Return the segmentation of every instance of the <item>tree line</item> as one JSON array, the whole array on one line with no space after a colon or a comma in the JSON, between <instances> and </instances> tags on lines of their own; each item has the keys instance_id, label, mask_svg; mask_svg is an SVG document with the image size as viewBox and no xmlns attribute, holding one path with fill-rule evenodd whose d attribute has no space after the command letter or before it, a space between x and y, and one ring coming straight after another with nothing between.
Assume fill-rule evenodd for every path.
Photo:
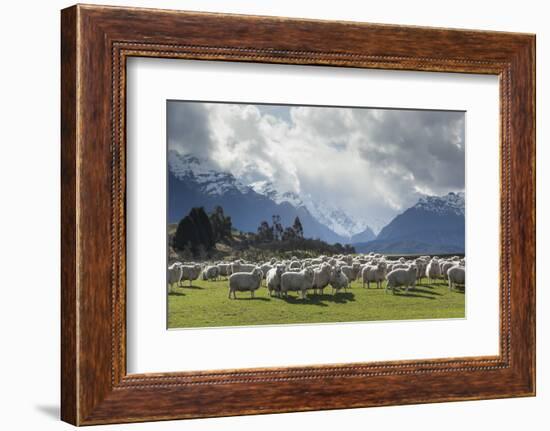
<instances>
[{"instance_id":1,"label":"tree line","mask_svg":"<svg viewBox=\"0 0 550 431\"><path fill-rule=\"evenodd\" d=\"M232 224L231 217L225 215L222 206L216 206L209 216L207 214L203 207L196 207L191 209L188 215L181 219L178 225L172 241L172 246L179 251L183 251L192 257L197 256L204 258L214 248L216 243L222 241L227 241L231 239Z\"/></svg>"},{"instance_id":2,"label":"tree line","mask_svg":"<svg viewBox=\"0 0 550 431\"><path fill-rule=\"evenodd\" d=\"M298 216L291 226L284 227L279 215L272 215L271 225L265 220L260 223L255 233L241 234L245 237L240 239L239 244L233 244L232 227L231 217L225 215L222 206L216 206L209 216L203 207L196 207L191 209L188 215L181 219L171 242L172 247L181 254L184 259L190 259L197 257L204 260L212 256L216 243L223 242L236 246L238 251L254 248L263 253L268 253L272 255L300 250L311 252L315 254L345 254L356 253L351 245L329 244L319 239L304 238L304 228Z\"/></svg>"},{"instance_id":3,"label":"tree line","mask_svg":"<svg viewBox=\"0 0 550 431\"><path fill-rule=\"evenodd\" d=\"M271 227L267 221L262 221L257 230L257 242L270 242L285 241L304 238L303 226L298 216L295 219L293 225L285 228L282 225L280 215L272 215L272 223Z\"/></svg>"}]
</instances>

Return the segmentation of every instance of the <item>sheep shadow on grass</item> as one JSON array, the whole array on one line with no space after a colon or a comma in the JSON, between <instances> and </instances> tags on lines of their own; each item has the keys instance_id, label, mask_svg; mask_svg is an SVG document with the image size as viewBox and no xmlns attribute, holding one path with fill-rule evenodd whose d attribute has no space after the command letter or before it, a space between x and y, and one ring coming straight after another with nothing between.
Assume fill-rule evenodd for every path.
<instances>
[{"instance_id":1,"label":"sheep shadow on grass","mask_svg":"<svg viewBox=\"0 0 550 431\"><path fill-rule=\"evenodd\" d=\"M175 291L171 291L167 294L170 296L186 296L186 294L182 292Z\"/></svg>"},{"instance_id":2,"label":"sheep shadow on grass","mask_svg":"<svg viewBox=\"0 0 550 431\"><path fill-rule=\"evenodd\" d=\"M432 289L439 287L443 287L448 285L444 282L430 282L426 280L427 281L422 282L418 282L417 281L416 286L420 286Z\"/></svg>"},{"instance_id":3,"label":"sheep shadow on grass","mask_svg":"<svg viewBox=\"0 0 550 431\"><path fill-rule=\"evenodd\" d=\"M186 289L197 290L203 290L206 288L195 285L190 286L188 285L181 285L183 286L179 286L179 288L186 290Z\"/></svg>"},{"instance_id":4,"label":"sheep shadow on grass","mask_svg":"<svg viewBox=\"0 0 550 431\"><path fill-rule=\"evenodd\" d=\"M455 285L452 290L452 292L453 292L465 295L465 286L457 286Z\"/></svg>"},{"instance_id":5,"label":"sheep shadow on grass","mask_svg":"<svg viewBox=\"0 0 550 431\"><path fill-rule=\"evenodd\" d=\"M327 301L336 303L341 304L349 302L354 302L355 300L355 295L351 292L338 292L334 294L324 294L321 296L326 296Z\"/></svg>"},{"instance_id":6,"label":"sheep shadow on grass","mask_svg":"<svg viewBox=\"0 0 550 431\"><path fill-rule=\"evenodd\" d=\"M437 299L433 296L428 296L431 295L435 295L433 294L440 295L438 293L421 290L414 288L413 288L408 291L404 290L399 290L394 293L394 296L404 297L417 298L433 300Z\"/></svg>"},{"instance_id":7,"label":"sheep shadow on grass","mask_svg":"<svg viewBox=\"0 0 550 431\"><path fill-rule=\"evenodd\" d=\"M236 298L231 297L230 299L233 300L239 300L250 301L248 300L255 301L257 300L262 301L270 301L270 299L265 297L255 296L254 297L248 296L240 296L242 297L237 296Z\"/></svg>"},{"instance_id":8,"label":"sheep shadow on grass","mask_svg":"<svg viewBox=\"0 0 550 431\"><path fill-rule=\"evenodd\" d=\"M339 292L334 295L332 294L309 294L304 300L299 296L289 296L279 298L286 302L292 304L315 305L323 307L327 307L329 305L324 302L332 302L340 304L355 301L355 295L350 292Z\"/></svg>"},{"instance_id":9,"label":"sheep shadow on grass","mask_svg":"<svg viewBox=\"0 0 550 431\"><path fill-rule=\"evenodd\" d=\"M421 289L417 286L412 288L409 290L419 294L423 294L437 296L442 296L442 294L441 293L430 290ZM423 286L421 287L425 287L427 286Z\"/></svg>"},{"instance_id":10,"label":"sheep shadow on grass","mask_svg":"<svg viewBox=\"0 0 550 431\"><path fill-rule=\"evenodd\" d=\"M322 302L320 297L311 295L306 296L306 299L302 299L301 296L294 296L288 295L290 296L275 297L272 299L279 299L284 301L287 303L291 304L314 305L323 307L327 307L328 305Z\"/></svg>"}]
</instances>

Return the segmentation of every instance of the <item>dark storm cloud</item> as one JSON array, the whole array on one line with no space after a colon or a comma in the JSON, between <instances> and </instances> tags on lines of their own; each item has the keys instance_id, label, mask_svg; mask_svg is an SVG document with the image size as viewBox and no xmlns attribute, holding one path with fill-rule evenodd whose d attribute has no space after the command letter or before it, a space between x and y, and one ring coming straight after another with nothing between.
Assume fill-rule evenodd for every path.
<instances>
[{"instance_id":1,"label":"dark storm cloud","mask_svg":"<svg viewBox=\"0 0 550 431\"><path fill-rule=\"evenodd\" d=\"M182 154L191 153L201 157L209 157L214 145L210 132L209 119L209 114L204 104L187 102L169 101L167 108L167 135L169 148L177 150Z\"/></svg>"},{"instance_id":2,"label":"dark storm cloud","mask_svg":"<svg viewBox=\"0 0 550 431\"><path fill-rule=\"evenodd\" d=\"M359 152L365 160L389 167L402 174L410 173L419 187L437 191L450 188L464 189L464 165L465 161L464 140L464 113L451 111L377 110L376 114L358 111L355 113L365 125L365 137L370 141L359 147Z\"/></svg>"}]
</instances>

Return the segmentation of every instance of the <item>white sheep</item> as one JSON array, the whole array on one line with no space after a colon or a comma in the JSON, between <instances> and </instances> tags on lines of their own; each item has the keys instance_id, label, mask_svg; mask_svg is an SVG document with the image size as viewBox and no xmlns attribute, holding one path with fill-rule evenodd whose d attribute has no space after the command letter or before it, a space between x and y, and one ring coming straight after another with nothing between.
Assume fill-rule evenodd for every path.
<instances>
[{"instance_id":1,"label":"white sheep","mask_svg":"<svg viewBox=\"0 0 550 431\"><path fill-rule=\"evenodd\" d=\"M417 269L416 265L412 264L406 269L395 269L387 274L386 278L387 282L385 291L391 289L393 294L395 293L395 289L403 285L408 293L410 287L414 287L416 283L416 279Z\"/></svg>"},{"instance_id":2,"label":"white sheep","mask_svg":"<svg viewBox=\"0 0 550 431\"><path fill-rule=\"evenodd\" d=\"M376 282L377 288L381 288L383 280L385 279L387 265L383 260L376 265L368 265L364 266L361 272L362 285L363 289L365 286L365 282L367 282L367 288L370 288L370 282Z\"/></svg>"},{"instance_id":3,"label":"white sheep","mask_svg":"<svg viewBox=\"0 0 550 431\"><path fill-rule=\"evenodd\" d=\"M235 262L231 265L231 269L232 273L245 272L249 272L253 271L256 267L256 265L252 264L248 264L240 262Z\"/></svg>"},{"instance_id":4,"label":"white sheep","mask_svg":"<svg viewBox=\"0 0 550 431\"><path fill-rule=\"evenodd\" d=\"M361 269L361 265L357 262L352 262L352 264L350 265L346 265L341 268L344 273L347 277L350 283L356 280L360 274Z\"/></svg>"},{"instance_id":5,"label":"white sheep","mask_svg":"<svg viewBox=\"0 0 550 431\"><path fill-rule=\"evenodd\" d=\"M309 268L305 268L299 272L286 272L281 275L281 292L284 296L288 296L288 291L300 291L302 299L305 299L307 294L307 290L312 288L313 283L314 273L313 269Z\"/></svg>"},{"instance_id":6,"label":"white sheep","mask_svg":"<svg viewBox=\"0 0 550 431\"><path fill-rule=\"evenodd\" d=\"M345 274L347 279L348 279L348 286L345 287L349 287L349 283L354 280L354 270L352 266L348 265L344 265L340 267L340 268L343 274Z\"/></svg>"},{"instance_id":7,"label":"white sheep","mask_svg":"<svg viewBox=\"0 0 550 431\"><path fill-rule=\"evenodd\" d=\"M439 264L438 260L434 258L434 259L430 260L426 268L426 276L430 282L440 277L441 275Z\"/></svg>"},{"instance_id":8,"label":"white sheep","mask_svg":"<svg viewBox=\"0 0 550 431\"><path fill-rule=\"evenodd\" d=\"M202 279L205 280L215 280L218 278L219 274L219 269L217 265L209 265L203 270L202 275Z\"/></svg>"},{"instance_id":9,"label":"white sheep","mask_svg":"<svg viewBox=\"0 0 550 431\"><path fill-rule=\"evenodd\" d=\"M254 293L260 286L263 275L261 271L257 266L250 272L241 272L233 273L229 278L229 292L228 297L230 300L233 293L233 298L236 299L236 291L251 291L251 298L254 298Z\"/></svg>"},{"instance_id":10,"label":"white sheep","mask_svg":"<svg viewBox=\"0 0 550 431\"><path fill-rule=\"evenodd\" d=\"M338 292L338 291L343 288L345 292L349 282L349 281L346 275L342 271L340 267L335 267L331 273L330 284L332 288L332 293L334 294Z\"/></svg>"},{"instance_id":11,"label":"white sheep","mask_svg":"<svg viewBox=\"0 0 550 431\"><path fill-rule=\"evenodd\" d=\"M348 264L346 265L351 265L352 263L353 257L350 255L346 255L341 257L341 260L345 261Z\"/></svg>"},{"instance_id":12,"label":"white sheep","mask_svg":"<svg viewBox=\"0 0 550 431\"><path fill-rule=\"evenodd\" d=\"M458 263L459 262L451 261L444 261L440 263L440 270L441 274L446 281L448 279L447 272L450 268L457 265Z\"/></svg>"},{"instance_id":13,"label":"white sheep","mask_svg":"<svg viewBox=\"0 0 550 431\"><path fill-rule=\"evenodd\" d=\"M292 272L296 273L301 271L301 268L287 268L285 272Z\"/></svg>"},{"instance_id":14,"label":"white sheep","mask_svg":"<svg viewBox=\"0 0 550 431\"><path fill-rule=\"evenodd\" d=\"M175 262L177 263L174 263L168 267L168 284L169 288L173 283L179 283L181 279L182 275L182 271L181 266L183 265L179 262Z\"/></svg>"},{"instance_id":15,"label":"white sheep","mask_svg":"<svg viewBox=\"0 0 550 431\"><path fill-rule=\"evenodd\" d=\"M260 267L261 270L263 274L263 279L266 279L267 275L268 272L274 267L272 264L268 263L263 263Z\"/></svg>"},{"instance_id":16,"label":"white sheep","mask_svg":"<svg viewBox=\"0 0 550 431\"><path fill-rule=\"evenodd\" d=\"M232 271L231 270L231 264L224 263L220 263L216 266L218 267L219 275L227 278L227 277L231 275Z\"/></svg>"},{"instance_id":17,"label":"white sheep","mask_svg":"<svg viewBox=\"0 0 550 431\"><path fill-rule=\"evenodd\" d=\"M284 271L284 265L277 265L269 269L266 275L266 283L268 291L271 297L274 291L276 296L279 296L281 288L281 276Z\"/></svg>"},{"instance_id":18,"label":"white sheep","mask_svg":"<svg viewBox=\"0 0 550 431\"><path fill-rule=\"evenodd\" d=\"M421 281L426 272L426 268L429 261L421 257L416 259L415 260L414 262L417 267L417 281Z\"/></svg>"},{"instance_id":19,"label":"white sheep","mask_svg":"<svg viewBox=\"0 0 550 431\"><path fill-rule=\"evenodd\" d=\"M447 274L449 289L450 291L456 285L465 285L465 268L461 266L457 265L448 269Z\"/></svg>"},{"instance_id":20,"label":"white sheep","mask_svg":"<svg viewBox=\"0 0 550 431\"><path fill-rule=\"evenodd\" d=\"M288 265L288 269L291 270L299 270L303 267L302 266L301 262L296 260L297 261L293 261Z\"/></svg>"},{"instance_id":21,"label":"white sheep","mask_svg":"<svg viewBox=\"0 0 550 431\"><path fill-rule=\"evenodd\" d=\"M314 275L312 289L316 295L319 291L322 295L325 287L330 283L331 275L331 266L327 263L322 263L320 267L314 269Z\"/></svg>"},{"instance_id":22,"label":"white sheep","mask_svg":"<svg viewBox=\"0 0 550 431\"><path fill-rule=\"evenodd\" d=\"M191 264L189 265L181 265L181 269L182 275L180 279L180 284L184 282L185 280L189 280L189 287L192 287L192 281L198 279L202 269L200 264Z\"/></svg>"}]
</instances>

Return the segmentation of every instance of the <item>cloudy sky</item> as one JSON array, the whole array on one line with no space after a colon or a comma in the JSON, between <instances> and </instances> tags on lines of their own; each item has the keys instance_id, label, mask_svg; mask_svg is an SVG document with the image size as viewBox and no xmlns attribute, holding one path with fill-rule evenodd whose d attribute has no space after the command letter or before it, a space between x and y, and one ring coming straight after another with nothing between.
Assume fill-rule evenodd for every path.
<instances>
[{"instance_id":1,"label":"cloudy sky","mask_svg":"<svg viewBox=\"0 0 550 431\"><path fill-rule=\"evenodd\" d=\"M192 154L209 160L215 167L232 173L245 184L261 180L270 180L280 192L289 191L330 202L357 219L365 220L378 231L396 215L412 205L423 195L442 195L452 191L463 191L465 182L464 156L465 152L464 131L464 112L359 108L315 107L212 103L169 101L168 106L168 147L184 154Z\"/></svg>"}]
</instances>

